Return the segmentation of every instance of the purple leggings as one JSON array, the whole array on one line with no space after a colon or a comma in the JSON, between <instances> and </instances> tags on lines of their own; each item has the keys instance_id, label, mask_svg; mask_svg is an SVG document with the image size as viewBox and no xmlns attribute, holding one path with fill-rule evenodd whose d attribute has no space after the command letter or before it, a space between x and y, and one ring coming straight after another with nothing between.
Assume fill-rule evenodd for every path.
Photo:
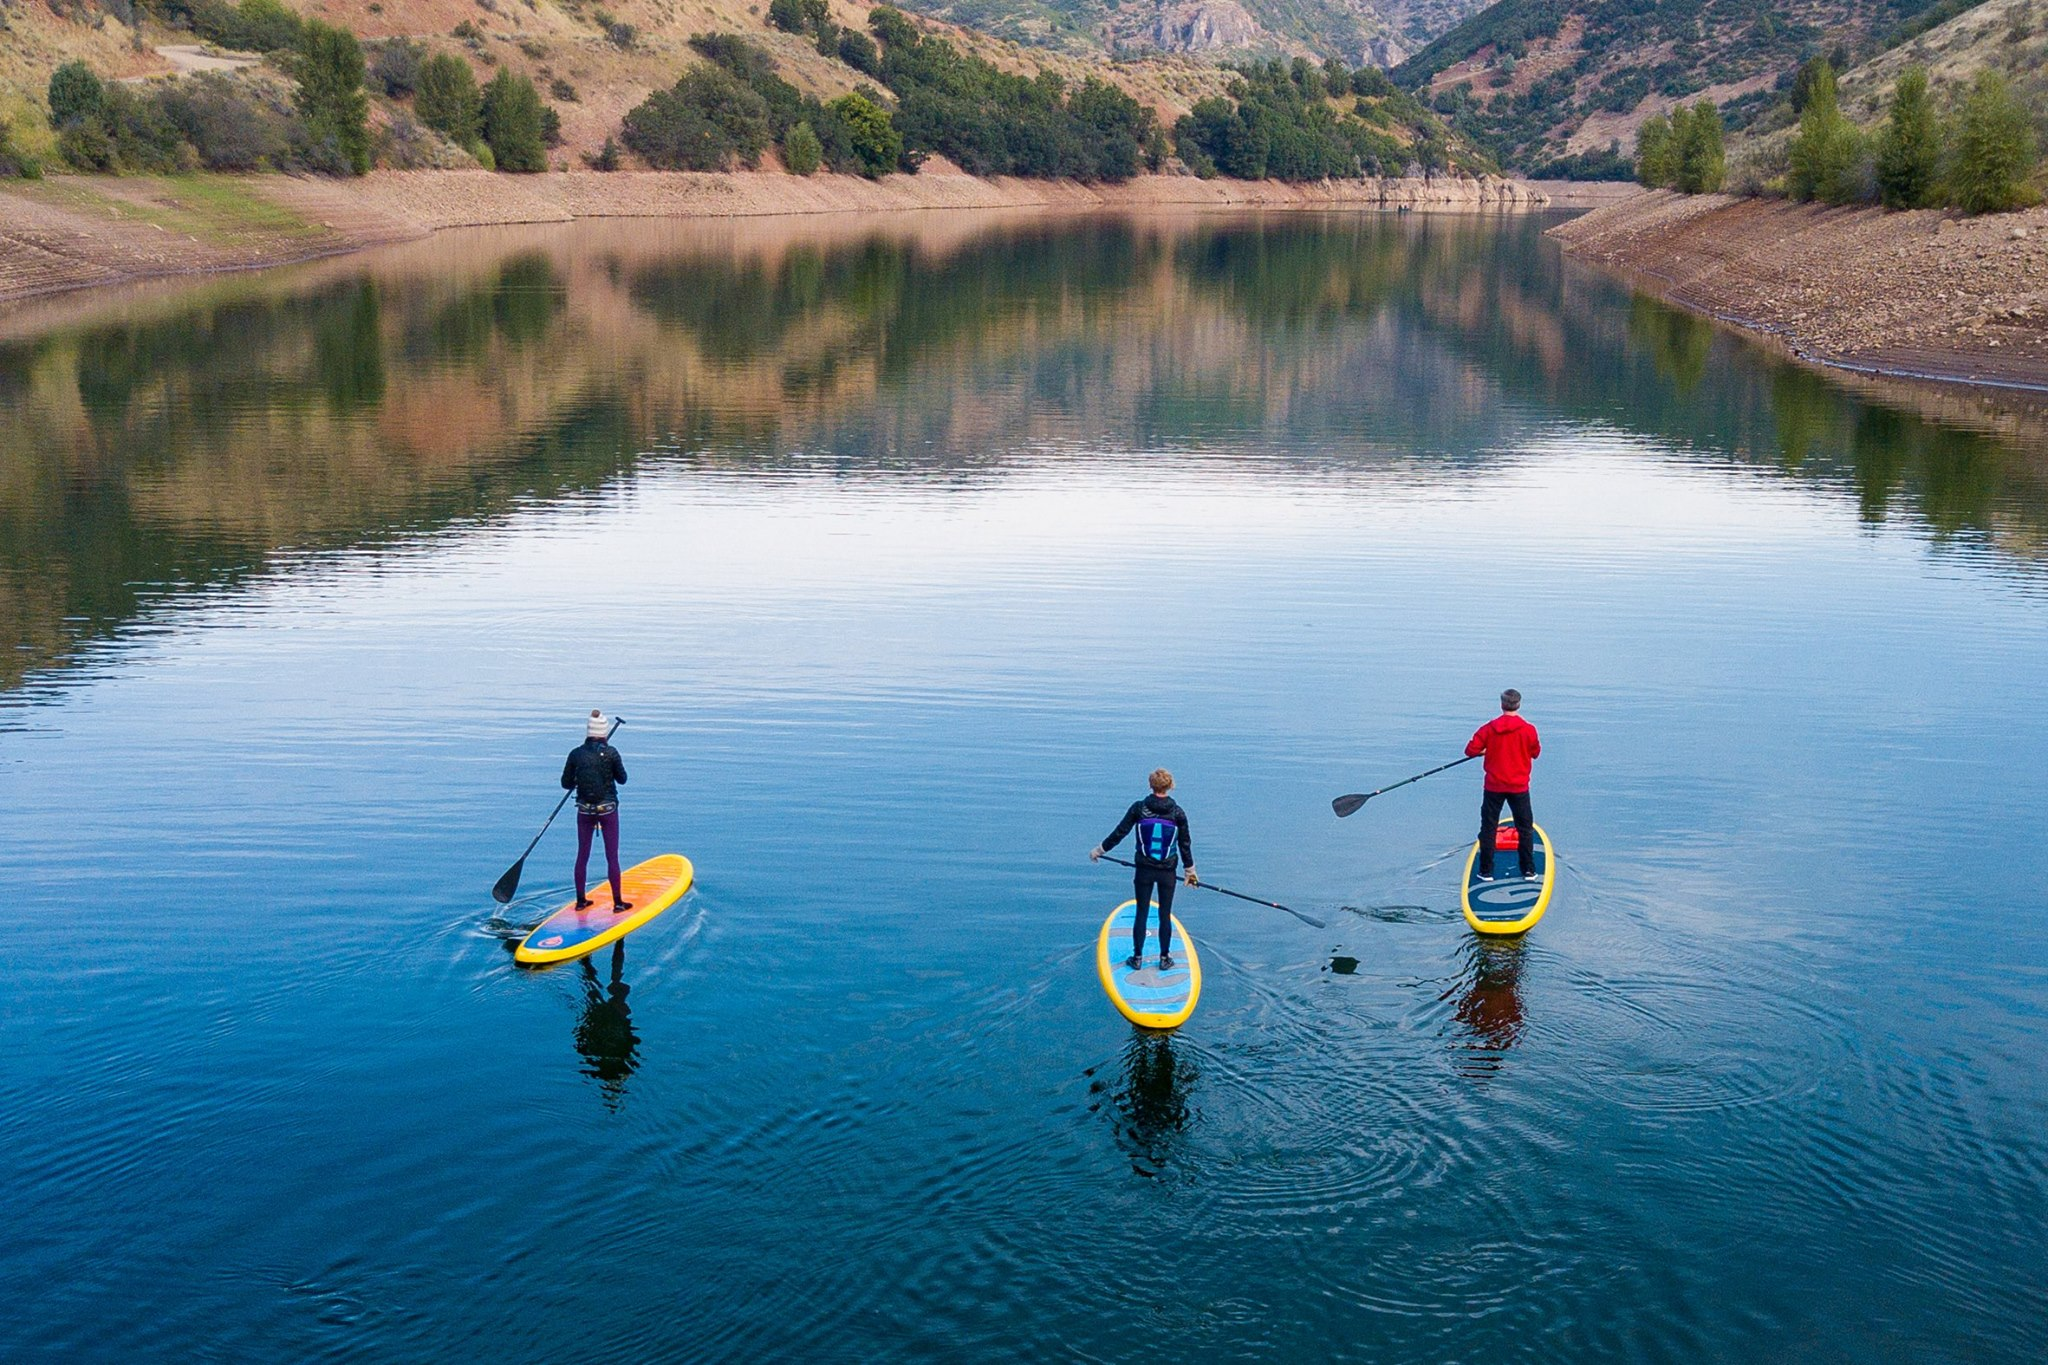
<instances>
[{"instance_id":1,"label":"purple leggings","mask_svg":"<svg viewBox=\"0 0 2048 1365\"><path fill-rule=\"evenodd\" d=\"M585 813L579 809L577 818L578 852L574 869L577 900L584 900L593 831L602 828L610 885L615 905L624 901L619 856L619 818L615 809L601 815Z\"/></svg>"}]
</instances>

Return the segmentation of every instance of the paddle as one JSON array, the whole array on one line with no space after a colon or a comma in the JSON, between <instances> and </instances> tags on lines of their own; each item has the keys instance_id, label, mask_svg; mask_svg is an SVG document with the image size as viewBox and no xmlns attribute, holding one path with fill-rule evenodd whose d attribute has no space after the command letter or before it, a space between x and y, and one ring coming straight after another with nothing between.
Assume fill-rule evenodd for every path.
<instances>
[{"instance_id":1,"label":"paddle","mask_svg":"<svg viewBox=\"0 0 2048 1365\"><path fill-rule=\"evenodd\" d=\"M1327 927L1326 923L1281 904L1229 890L1220 886L1198 880L1196 886L1238 899L1284 911L1309 925L1320 929ZM1135 868L1137 864L1105 853L1103 859L1126 867Z\"/></svg>"},{"instance_id":2,"label":"paddle","mask_svg":"<svg viewBox=\"0 0 2048 1365\"><path fill-rule=\"evenodd\" d=\"M524 863L572 795L574 791L566 791L539 832L521 855L498 880L492 890L492 897L500 905L508 904L516 892L523 870ZM606 735L606 743L623 723L623 718L615 718Z\"/></svg>"},{"instance_id":3,"label":"paddle","mask_svg":"<svg viewBox=\"0 0 2048 1365\"><path fill-rule=\"evenodd\" d=\"M1481 755L1469 755L1369 793L1344 795L1333 799L1332 806L1337 817L1344 818L1355 813L1374 797L1472 760Z\"/></svg>"}]
</instances>

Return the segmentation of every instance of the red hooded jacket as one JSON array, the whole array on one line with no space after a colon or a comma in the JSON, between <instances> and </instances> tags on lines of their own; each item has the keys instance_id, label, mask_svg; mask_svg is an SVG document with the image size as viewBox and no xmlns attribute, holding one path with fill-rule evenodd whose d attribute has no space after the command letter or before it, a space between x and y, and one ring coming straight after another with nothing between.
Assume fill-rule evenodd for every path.
<instances>
[{"instance_id":1,"label":"red hooded jacket","mask_svg":"<svg viewBox=\"0 0 2048 1365\"><path fill-rule=\"evenodd\" d=\"M1540 742L1537 729L1515 713L1504 713L1478 729L1464 750L1468 757L1484 753L1484 787L1489 791L1516 793L1529 791L1532 763L1540 754Z\"/></svg>"}]
</instances>

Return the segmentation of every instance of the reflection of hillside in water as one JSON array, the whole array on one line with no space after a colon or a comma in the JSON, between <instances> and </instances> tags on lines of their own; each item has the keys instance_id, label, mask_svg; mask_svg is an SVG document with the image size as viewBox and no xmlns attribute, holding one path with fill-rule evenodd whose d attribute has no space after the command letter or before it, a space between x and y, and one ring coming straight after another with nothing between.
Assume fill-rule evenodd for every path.
<instances>
[{"instance_id":1,"label":"reflection of hillside in water","mask_svg":"<svg viewBox=\"0 0 2048 1365\"><path fill-rule=\"evenodd\" d=\"M1931 420L1906 404L1865 399L1558 263L1532 221L1296 215L1263 221L948 217L874 224L607 224L452 235L347 262L44 311L49 325L29 335L22 311L1 322L0 384L0 634L9 643L0 685L134 619L148 595L235 579L284 550L372 542L603 484L646 452L694 466L854 477L963 477L1066 458L1059 451L1173 451L1266 477L1334 482L1437 479L1474 468L1551 418L1590 420L1850 485L1873 518L1903 499L1947 533L1982 533L2026 554L2041 543L2035 467L2014 454L2015 435Z\"/></svg>"}]
</instances>

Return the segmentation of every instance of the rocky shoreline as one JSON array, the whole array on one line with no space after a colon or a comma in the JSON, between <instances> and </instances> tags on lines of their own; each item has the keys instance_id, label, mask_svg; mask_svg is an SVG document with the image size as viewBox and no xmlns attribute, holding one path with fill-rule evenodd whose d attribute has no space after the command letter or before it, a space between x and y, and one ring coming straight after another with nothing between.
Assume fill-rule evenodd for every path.
<instances>
[{"instance_id":1,"label":"rocky shoreline","mask_svg":"<svg viewBox=\"0 0 2048 1365\"><path fill-rule=\"evenodd\" d=\"M1365 208L1447 211L1511 211L1543 207L1547 196L1527 184L1507 179L1444 177L1291 184L1145 175L1120 185L974 177L936 160L915 176L893 175L877 181L827 175L802 178L779 173L562 172L526 177L475 171L381 171L352 181L274 176L138 178L67 176L0 187L0 301L152 278L286 264L414 238L449 227L561 222L598 217L729 217L950 209L1177 210Z\"/></svg>"},{"instance_id":2,"label":"rocky shoreline","mask_svg":"<svg viewBox=\"0 0 2048 1365\"><path fill-rule=\"evenodd\" d=\"M2048 208L1968 219L1933 211L1892 213L1872 208L1843 209L1725 196L1684 196L1657 190L1599 208L1549 231L1568 255L1617 270L1646 291L1779 342L1799 358L1868 375L2048 391Z\"/></svg>"}]
</instances>

